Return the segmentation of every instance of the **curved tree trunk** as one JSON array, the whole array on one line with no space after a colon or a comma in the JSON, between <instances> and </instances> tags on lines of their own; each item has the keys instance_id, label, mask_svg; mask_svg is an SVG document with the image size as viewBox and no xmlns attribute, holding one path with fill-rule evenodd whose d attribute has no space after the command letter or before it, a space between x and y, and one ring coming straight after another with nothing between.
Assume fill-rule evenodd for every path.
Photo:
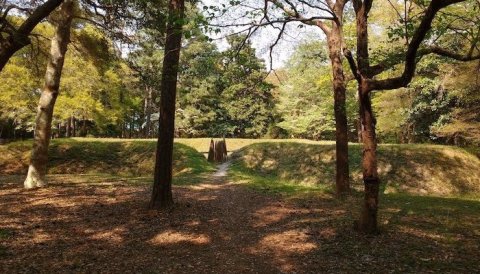
<instances>
[{"instance_id":1,"label":"curved tree trunk","mask_svg":"<svg viewBox=\"0 0 480 274\"><path fill-rule=\"evenodd\" d=\"M65 56L70 39L70 29L73 16L73 0L66 0L61 7L56 24L55 36L52 38L50 56L45 77L45 84L39 102L36 119L35 133L33 147L27 177L24 183L25 188L43 187L46 183L45 178L47 168L48 154L48 148L51 136L51 128L54 106L58 95L61 75Z\"/></svg>"},{"instance_id":2,"label":"curved tree trunk","mask_svg":"<svg viewBox=\"0 0 480 274\"><path fill-rule=\"evenodd\" d=\"M0 43L0 72L4 67L10 58L19 50L31 43L29 36L32 31L38 23L39 23L45 18L63 2L63 0L50 0L37 7L19 28L15 30L9 31L11 32L7 38ZM3 21L1 25L5 24Z\"/></svg>"},{"instance_id":3,"label":"curved tree trunk","mask_svg":"<svg viewBox=\"0 0 480 274\"><path fill-rule=\"evenodd\" d=\"M338 196L343 196L350 192L349 175L348 142L348 130L346 110L346 88L342 60L342 28L333 23L332 30L328 38L329 53L332 66L333 78L334 102L334 110L336 130L336 192Z\"/></svg>"},{"instance_id":4,"label":"curved tree trunk","mask_svg":"<svg viewBox=\"0 0 480 274\"><path fill-rule=\"evenodd\" d=\"M167 26L165 49L165 53L161 83L161 96L160 107L159 128L153 188L150 204L150 208L163 208L173 205L172 191L171 187L172 179L173 150L176 95L176 90L182 34L182 23L184 15L184 0L169 0L169 14Z\"/></svg>"}]
</instances>

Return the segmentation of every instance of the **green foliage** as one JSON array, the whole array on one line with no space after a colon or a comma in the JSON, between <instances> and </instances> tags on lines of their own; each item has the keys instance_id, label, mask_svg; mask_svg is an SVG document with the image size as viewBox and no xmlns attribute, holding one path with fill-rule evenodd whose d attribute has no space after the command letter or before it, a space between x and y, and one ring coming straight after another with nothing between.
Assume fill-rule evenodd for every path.
<instances>
[{"instance_id":1,"label":"green foliage","mask_svg":"<svg viewBox=\"0 0 480 274\"><path fill-rule=\"evenodd\" d=\"M450 60L430 57L424 59L419 65L418 74L408 88L379 93L373 97L374 107L377 112L378 121L377 126L380 140L387 142L400 142L404 143L423 142L429 142L444 143L468 146L480 143L480 139L478 105L480 101L478 94L478 82L472 77L478 69L476 62L464 63L451 63Z\"/></svg>"},{"instance_id":2,"label":"green foliage","mask_svg":"<svg viewBox=\"0 0 480 274\"><path fill-rule=\"evenodd\" d=\"M416 81L412 87L417 93L412 103L411 108L407 110L406 119L407 129L412 128L413 139L416 142L428 140L428 139L433 137L431 133L431 127L443 125L448 119L448 114L452 105L452 100L448 95L447 91L441 86L436 86L434 81L426 79L422 79L423 81L420 80Z\"/></svg>"},{"instance_id":3,"label":"green foliage","mask_svg":"<svg viewBox=\"0 0 480 274\"><path fill-rule=\"evenodd\" d=\"M278 101L276 107L281 119L277 126L287 131L290 136L298 138L321 139L334 139L335 129L333 102L331 67L327 60L327 50L324 42L307 42L299 45L295 52L289 60L286 70L286 79L281 82L279 90ZM352 84L347 93L347 115L349 118L349 125L352 132L356 130L354 121L357 112L356 107L355 92L355 88Z\"/></svg>"},{"instance_id":4,"label":"green foliage","mask_svg":"<svg viewBox=\"0 0 480 274\"><path fill-rule=\"evenodd\" d=\"M22 60L17 57L13 57L10 62L0 73L1 80L0 83L0 104L2 107L0 110L0 120L11 120L17 129L21 128L31 130L33 125L34 114L33 110L35 109L36 101L39 91L40 81L35 76L31 69L22 64Z\"/></svg>"},{"instance_id":5,"label":"green foliage","mask_svg":"<svg viewBox=\"0 0 480 274\"><path fill-rule=\"evenodd\" d=\"M468 62L470 63L457 64L447 67L451 68L449 73L444 78L445 86L449 91L450 96L454 99L454 105L450 110L450 112L442 116L442 122L435 125L432 129L432 133L439 137L443 138L447 142L457 145L477 147L477 149L480 144L480 95L478 91L480 90L480 82L478 78L478 71L479 67L477 62Z\"/></svg>"},{"instance_id":6,"label":"green foliage","mask_svg":"<svg viewBox=\"0 0 480 274\"><path fill-rule=\"evenodd\" d=\"M238 47L244 37L234 36L229 39L230 48L224 52L219 52L214 45L202 35L191 41L182 53L182 58L177 117L177 130L181 136L197 137L202 136L213 136L260 137L266 134L269 127L273 120L273 100L271 92L272 86L265 81L266 75L263 64L255 55L255 51L248 42L238 51Z\"/></svg>"}]
</instances>

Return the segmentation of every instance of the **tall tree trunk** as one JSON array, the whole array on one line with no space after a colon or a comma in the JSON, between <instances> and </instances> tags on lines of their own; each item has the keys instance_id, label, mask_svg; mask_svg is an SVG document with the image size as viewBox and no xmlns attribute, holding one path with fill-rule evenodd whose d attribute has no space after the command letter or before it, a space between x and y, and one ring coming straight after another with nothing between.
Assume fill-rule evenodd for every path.
<instances>
[{"instance_id":1,"label":"tall tree trunk","mask_svg":"<svg viewBox=\"0 0 480 274\"><path fill-rule=\"evenodd\" d=\"M360 218L357 224L357 229L362 232L372 234L377 232L377 219L379 188L380 181L378 176L377 165L377 154L376 156L377 142L375 128L376 123L371 104L370 92L366 91L365 83L361 82L359 86L360 108L361 129L363 145L363 156L362 161L364 190L364 201Z\"/></svg>"},{"instance_id":2,"label":"tall tree trunk","mask_svg":"<svg viewBox=\"0 0 480 274\"><path fill-rule=\"evenodd\" d=\"M150 87L146 87L145 106L144 105L145 125L145 131L144 136L145 138L149 138L151 135L151 124L152 104L152 88Z\"/></svg>"},{"instance_id":3,"label":"tall tree trunk","mask_svg":"<svg viewBox=\"0 0 480 274\"><path fill-rule=\"evenodd\" d=\"M73 0L66 0L62 5L58 15L58 21L56 25L55 35L52 40L51 45L51 51L45 77L45 84L39 102L36 119L35 133L30 165L28 171L27 177L24 183L25 188L32 188L44 186L46 184L45 177L47 169L48 153L48 148L50 140L52 119L55 102L58 95L61 76L65 56L70 39L70 33L71 23L73 16Z\"/></svg>"},{"instance_id":4,"label":"tall tree trunk","mask_svg":"<svg viewBox=\"0 0 480 274\"><path fill-rule=\"evenodd\" d=\"M129 135L128 135L129 137L127 138L132 139L133 133L133 119L135 118L131 117L129 124Z\"/></svg>"},{"instance_id":5,"label":"tall tree trunk","mask_svg":"<svg viewBox=\"0 0 480 274\"><path fill-rule=\"evenodd\" d=\"M82 122L82 128L80 130L80 136L83 137L87 137L87 119L86 121L85 116L83 116L82 119L83 119Z\"/></svg>"},{"instance_id":6,"label":"tall tree trunk","mask_svg":"<svg viewBox=\"0 0 480 274\"><path fill-rule=\"evenodd\" d=\"M66 125L66 136L67 138L71 137L71 119L69 118L67 118Z\"/></svg>"},{"instance_id":7,"label":"tall tree trunk","mask_svg":"<svg viewBox=\"0 0 480 274\"><path fill-rule=\"evenodd\" d=\"M401 76L378 80L373 78L387 68L382 66L370 66L368 43L368 15L373 3L372 1L351 0L356 14L357 46L357 58L358 68L350 54L347 54L351 69L359 84L360 108L360 114L362 122L362 137L364 146L363 157L363 177L365 188L365 199L360 219L357 224L357 228L363 232L372 233L377 232L377 221L379 186L380 182L377 169L376 147L377 143L375 132L375 119L372 109L370 95L373 90L390 90L405 87L411 82L414 76L419 55L419 49L425 39L426 39L436 15L440 10L456 3L463 2L465 0L432 0L429 4L420 20L420 24L416 27L407 46L404 62L405 64ZM430 53L438 54L461 61L466 61L480 59L480 55L475 57L471 52L465 56L449 50L435 47Z\"/></svg>"},{"instance_id":8,"label":"tall tree trunk","mask_svg":"<svg viewBox=\"0 0 480 274\"><path fill-rule=\"evenodd\" d=\"M328 38L329 53L332 66L333 78L334 102L334 110L336 130L336 192L338 196L343 196L350 192L349 175L348 142L348 130L346 110L346 88L342 60L342 30L337 24L333 24L332 30Z\"/></svg>"},{"instance_id":9,"label":"tall tree trunk","mask_svg":"<svg viewBox=\"0 0 480 274\"><path fill-rule=\"evenodd\" d=\"M71 117L72 129L72 137L76 137L76 121L74 116Z\"/></svg>"},{"instance_id":10,"label":"tall tree trunk","mask_svg":"<svg viewBox=\"0 0 480 274\"><path fill-rule=\"evenodd\" d=\"M151 208L159 208L171 206L173 202L171 185L172 181L173 148L174 132L175 109L177 82L182 33L182 23L184 16L184 0L169 0L169 12L166 37L165 49L165 53L161 83L161 97L160 106L159 129L156 158L154 182L150 205Z\"/></svg>"},{"instance_id":11,"label":"tall tree trunk","mask_svg":"<svg viewBox=\"0 0 480 274\"><path fill-rule=\"evenodd\" d=\"M357 68L353 59L349 60L352 71L355 75L358 83L358 92L359 110L361 133L361 139L363 143L362 171L364 186L364 200L359 220L356 223L356 229L364 233L372 234L377 233L377 217L379 198L379 186L380 182L377 169L377 154L376 156L377 142L375 128L376 122L372 108L371 101L371 88L368 83L367 79L373 78L374 74L370 65L368 45L368 14L372 6L372 1L353 1L353 3L356 14L357 52ZM351 55L347 58L352 58Z\"/></svg>"}]
</instances>

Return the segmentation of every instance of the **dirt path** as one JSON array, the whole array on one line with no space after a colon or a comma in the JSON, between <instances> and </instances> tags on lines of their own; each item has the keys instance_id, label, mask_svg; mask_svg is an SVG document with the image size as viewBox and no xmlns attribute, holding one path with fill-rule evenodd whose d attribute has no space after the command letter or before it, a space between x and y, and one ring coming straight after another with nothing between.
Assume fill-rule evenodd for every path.
<instances>
[{"instance_id":1,"label":"dirt path","mask_svg":"<svg viewBox=\"0 0 480 274\"><path fill-rule=\"evenodd\" d=\"M175 187L174 192L177 206L169 212L146 211L145 204L149 197L150 188L124 185L113 185L105 187L67 184L52 184L49 188L32 191L23 190L18 183L5 184L0 190L0 226L3 232L0 273L23 272L130 272L163 273L167 272L180 273L190 272L203 273L274 273L295 271L301 257L318 246L305 228L299 228L292 218L300 209L289 207L277 197L261 194L228 180L227 173L229 162L219 166L218 170L203 184L185 187Z\"/></svg>"},{"instance_id":2,"label":"dirt path","mask_svg":"<svg viewBox=\"0 0 480 274\"><path fill-rule=\"evenodd\" d=\"M216 172L211 176L214 178L223 178L227 176L227 174L229 167L231 164L231 160L227 161L226 162L219 165Z\"/></svg>"},{"instance_id":3,"label":"dirt path","mask_svg":"<svg viewBox=\"0 0 480 274\"><path fill-rule=\"evenodd\" d=\"M411 236L406 240L397 231L394 236L386 234L373 240L362 238L352 232L343 208L333 199L287 201L281 197L264 194L254 191L244 185L229 181L227 174L229 163L225 163L203 184L185 187L174 187L175 207L167 212L146 210L146 205L150 196L150 188L144 185L138 186L117 183L100 186L71 184L60 176L49 188L31 191L21 189L21 178L6 178L0 185L0 273L212 273L386 273L385 269L409 272L409 265L398 261L413 260L394 250L412 241L432 249L436 257L440 248L430 240ZM414 251L411 258L417 258Z\"/></svg>"}]
</instances>

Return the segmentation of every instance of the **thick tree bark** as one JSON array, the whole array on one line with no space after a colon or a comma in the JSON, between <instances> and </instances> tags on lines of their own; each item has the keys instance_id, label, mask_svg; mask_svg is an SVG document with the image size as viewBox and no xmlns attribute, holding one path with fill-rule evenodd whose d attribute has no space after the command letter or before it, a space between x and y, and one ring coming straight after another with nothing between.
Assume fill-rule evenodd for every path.
<instances>
[{"instance_id":1,"label":"thick tree bark","mask_svg":"<svg viewBox=\"0 0 480 274\"><path fill-rule=\"evenodd\" d=\"M432 0L425 11L420 23L408 44L404 60L405 66L401 76L380 80L374 79L374 76L380 73L386 67L380 66L371 66L369 61L368 42L368 15L372 6L372 0L352 0L356 15L357 45L357 65L351 54L348 50L346 55L349 61L351 69L359 84L360 114L362 130L363 150L363 158L362 162L363 170L363 179L365 187L365 192L364 203L360 218L357 224L357 229L366 233L374 233L378 232L377 225L377 220L379 187L380 181L378 176L377 165L376 150L377 142L375 132L375 119L372 109L370 95L373 90L383 90L394 89L407 86L411 81L414 75L416 67L419 48L431 27L432 22L438 11L450 5L465 1L463 0ZM480 57L472 54L472 52L464 56L449 51L436 48L431 48L420 54L425 54L434 53L463 61L476 59Z\"/></svg>"},{"instance_id":2,"label":"thick tree bark","mask_svg":"<svg viewBox=\"0 0 480 274\"><path fill-rule=\"evenodd\" d=\"M152 208L161 208L171 206L173 202L171 185L172 181L173 148L174 134L175 106L176 99L177 81L182 33L182 23L184 16L184 0L169 0L169 12L166 37L165 49L165 53L161 83L161 96L160 107L159 130L158 138L154 180L150 206Z\"/></svg>"},{"instance_id":3,"label":"thick tree bark","mask_svg":"<svg viewBox=\"0 0 480 274\"><path fill-rule=\"evenodd\" d=\"M10 34L0 45L0 71L2 70L14 53L31 43L29 36L32 31L38 23L39 23L44 19L64 1L62 0L49 0L35 9L31 14L19 28L14 30L9 30ZM0 20L0 24L3 25L7 23Z\"/></svg>"},{"instance_id":4,"label":"thick tree bark","mask_svg":"<svg viewBox=\"0 0 480 274\"><path fill-rule=\"evenodd\" d=\"M365 233L372 234L377 233L377 215L379 199L378 200L380 182L377 169L377 154L376 156L377 142L375 128L376 121L375 120L371 104L370 93L366 91L366 84L362 81L359 85L360 109L361 132L363 144L362 171L364 186L364 203L362 209L360 218L357 223L357 230Z\"/></svg>"},{"instance_id":5,"label":"thick tree bark","mask_svg":"<svg viewBox=\"0 0 480 274\"><path fill-rule=\"evenodd\" d=\"M52 40L50 58L47 67L45 78L45 85L41 94L37 112L36 121L35 133L30 165L28 171L27 177L24 183L25 188L32 188L44 186L46 184L45 177L47 169L48 153L48 148L51 136L51 126L54 107L59 91L60 82L65 56L70 39L70 33L71 23L73 16L73 0L66 0L62 5L58 15L58 21L56 24L55 36Z\"/></svg>"},{"instance_id":6,"label":"thick tree bark","mask_svg":"<svg viewBox=\"0 0 480 274\"><path fill-rule=\"evenodd\" d=\"M336 131L336 190L337 196L343 196L350 192L349 175L348 142L348 130L346 108L346 91L345 80L342 61L342 30L337 24L333 24L332 29L328 37L328 43L333 75L334 108Z\"/></svg>"},{"instance_id":7,"label":"thick tree bark","mask_svg":"<svg viewBox=\"0 0 480 274\"><path fill-rule=\"evenodd\" d=\"M372 6L372 1L366 0L362 2L358 1L353 2L356 14L357 44L357 57L358 69L353 59L349 59L350 64L358 82L359 111L361 132L361 138L363 143L362 172L364 187L364 200L361 212L360 218L356 223L356 229L364 233L373 234L377 233L377 218L379 189L380 181L378 176L376 152L377 144L375 129L376 122L372 108L369 87L366 79L373 77L374 73L370 67L370 63L368 47L368 14ZM350 53L346 54L351 58Z\"/></svg>"}]
</instances>

